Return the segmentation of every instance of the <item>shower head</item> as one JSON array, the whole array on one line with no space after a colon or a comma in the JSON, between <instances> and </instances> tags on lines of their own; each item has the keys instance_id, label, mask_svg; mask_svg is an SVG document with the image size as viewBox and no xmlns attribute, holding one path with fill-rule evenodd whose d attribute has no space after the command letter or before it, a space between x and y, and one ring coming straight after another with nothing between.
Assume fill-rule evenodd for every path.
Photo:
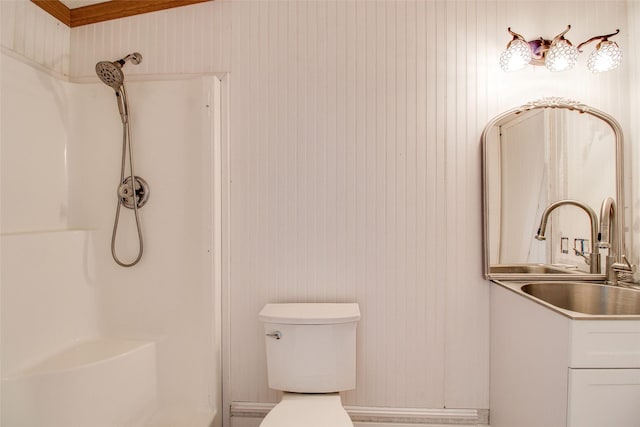
<instances>
[{"instance_id":1,"label":"shower head","mask_svg":"<svg viewBox=\"0 0 640 427\"><path fill-rule=\"evenodd\" d=\"M130 60L134 64L139 64L142 60L142 55L136 52L114 62L108 61L101 61L96 64L95 69L100 80L118 92L124 81L124 75L122 71L122 68L126 62Z\"/></svg>"},{"instance_id":2,"label":"shower head","mask_svg":"<svg viewBox=\"0 0 640 427\"><path fill-rule=\"evenodd\" d=\"M127 123L128 119L128 110L125 91L124 88L124 75L122 71L122 68L126 62L130 60L134 64L139 64L142 60L142 55L136 52L114 62L108 61L102 61L97 63L95 67L96 72L101 81L114 89L117 100L117 104L123 124Z\"/></svg>"},{"instance_id":3,"label":"shower head","mask_svg":"<svg viewBox=\"0 0 640 427\"><path fill-rule=\"evenodd\" d=\"M116 90L121 86L124 80L124 75L121 69L121 66L116 62L105 61L101 61L96 64L95 69L98 76L102 82L115 89Z\"/></svg>"}]
</instances>

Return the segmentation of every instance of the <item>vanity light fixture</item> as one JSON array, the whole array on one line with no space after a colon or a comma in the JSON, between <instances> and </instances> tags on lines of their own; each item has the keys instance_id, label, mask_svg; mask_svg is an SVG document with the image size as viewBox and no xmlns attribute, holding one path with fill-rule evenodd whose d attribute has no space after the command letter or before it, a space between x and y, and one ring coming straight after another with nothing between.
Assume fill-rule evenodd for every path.
<instances>
[{"instance_id":1,"label":"vanity light fixture","mask_svg":"<svg viewBox=\"0 0 640 427\"><path fill-rule=\"evenodd\" d=\"M500 66L505 71L516 71L522 69L528 64L529 64L533 57L532 50L529 43L520 35L511 31L509 26L508 31L513 35L513 39L509 42L505 51L503 51L500 57Z\"/></svg>"},{"instance_id":2,"label":"vanity light fixture","mask_svg":"<svg viewBox=\"0 0 640 427\"><path fill-rule=\"evenodd\" d=\"M542 52L545 58L544 62L545 67L551 71L565 71L571 69L576 64L578 57L578 49L572 45L570 41L564 38L564 36L571 28L569 24L566 30L561 33L554 38L549 48L546 52Z\"/></svg>"},{"instance_id":3,"label":"vanity light fixture","mask_svg":"<svg viewBox=\"0 0 640 427\"><path fill-rule=\"evenodd\" d=\"M578 45L578 51L581 51L580 48L595 40L600 40L595 49L590 55L587 62L587 66L589 70L595 73L598 72L608 71L617 68L620 64L622 60L622 52L617 43L608 40L608 38L618 34L621 30L617 29L616 32L607 35L597 36L590 39Z\"/></svg>"},{"instance_id":4,"label":"vanity light fixture","mask_svg":"<svg viewBox=\"0 0 640 427\"><path fill-rule=\"evenodd\" d=\"M500 66L505 71L515 71L525 68L527 64L536 65L543 65L551 71L565 71L571 69L576 63L582 47L594 41L599 40L595 50L590 55L587 62L588 69L595 73L615 69L621 63L622 53L617 43L608 40L608 38L618 34L620 30L610 34L593 37L575 47L564 35L572 28L569 24L566 29L551 40L541 38L528 41L521 35L512 31L509 26L508 31L513 37L500 57Z\"/></svg>"}]
</instances>

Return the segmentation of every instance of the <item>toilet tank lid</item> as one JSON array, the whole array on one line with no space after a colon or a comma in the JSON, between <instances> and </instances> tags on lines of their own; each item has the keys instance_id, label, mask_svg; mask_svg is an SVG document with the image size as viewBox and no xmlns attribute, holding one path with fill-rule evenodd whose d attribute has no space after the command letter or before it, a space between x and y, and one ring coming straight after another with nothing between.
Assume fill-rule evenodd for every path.
<instances>
[{"instance_id":1,"label":"toilet tank lid","mask_svg":"<svg viewBox=\"0 0 640 427\"><path fill-rule=\"evenodd\" d=\"M266 304L259 314L260 321L267 323L292 324L330 324L354 322L359 320L360 316L359 307L357 303L283 303L279 304Z\"/></svg>"}]
</instances>

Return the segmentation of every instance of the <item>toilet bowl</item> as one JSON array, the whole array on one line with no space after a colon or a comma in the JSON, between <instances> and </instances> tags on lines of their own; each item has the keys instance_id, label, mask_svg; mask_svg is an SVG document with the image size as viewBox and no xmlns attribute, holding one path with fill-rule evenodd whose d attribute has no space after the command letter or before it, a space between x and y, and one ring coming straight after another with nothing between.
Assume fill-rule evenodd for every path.
<instances>
[{"instance_id":1,"label":"toilet bowl","mask_svg":"<svg viewBox=\"0 0 640 427\"><path fill-rule=\"evenodd\" d=\"M353 427L350 417L342 406L339 392L356 388L356 325L360 317L359 305L351 303L292 303L288 304L267 304L258 315L264 324L269 388L284 391L282 399L265 417L259 427Z\"/></svg>"},{"instance_id":2,"label":"toilet bowl","mask_svg":"<svg viewBox=\"0 0 640 427\"><path fill-rule=\"evenodd\" d=\"M353 424L349 416L343 407L338 393L315 394L309 394L289 393L285 392L280 402L269 412L260 425L260 427L353 427Z\"/></svg>"}]
</instances>

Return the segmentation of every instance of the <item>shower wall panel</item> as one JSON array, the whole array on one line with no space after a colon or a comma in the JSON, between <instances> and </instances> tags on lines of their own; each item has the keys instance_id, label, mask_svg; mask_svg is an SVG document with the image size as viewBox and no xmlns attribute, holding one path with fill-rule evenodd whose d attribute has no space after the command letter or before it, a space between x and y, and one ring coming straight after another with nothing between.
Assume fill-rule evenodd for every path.
<instances>
[{"instance_id":1,"label":"shower wall panel","mask_svg":"<svg viewBox=\"0 0 640 427\"><path fill-rule=\"evenodd\" d=\"M68 114L71 102L69 92L70 84L31 67L3 52L1 56L1 82L2 86L1 109L1 147L2 172L1 189L2 198L1 209L1 233L66 229L69 219L68 200L67 149L70 129Z\"/></svg>"},{"instance_id":2,"label":"shower wall panel","mask_svg":"<svg viewBox=\"0 0 640 427\"><path fill-rule=\"evenodd\" d=\"M74 85L73 120L69 153L71 226L94 228L95 271L100 280L98 284L101 328L105 335L110 336L157 341L159 404L164 410L211 410L216 407L217 388L215 333L217 327L213 276L212 225L214 116L220 112L215 104L220 82L213 75L182 79L126 82L129 106L135 174L146 180L150 187L150 196L146 205L139 210L144 240L144 253L140 263L130 269L117 266L111 257L110 244L117 199L116 190L120 180L120 158L122 150L122 126L113 89L101 83ZM122 207L116 243L119 257L126 262L136 257L138 244L133 211Z\"/></svg>"}]
</instances>

